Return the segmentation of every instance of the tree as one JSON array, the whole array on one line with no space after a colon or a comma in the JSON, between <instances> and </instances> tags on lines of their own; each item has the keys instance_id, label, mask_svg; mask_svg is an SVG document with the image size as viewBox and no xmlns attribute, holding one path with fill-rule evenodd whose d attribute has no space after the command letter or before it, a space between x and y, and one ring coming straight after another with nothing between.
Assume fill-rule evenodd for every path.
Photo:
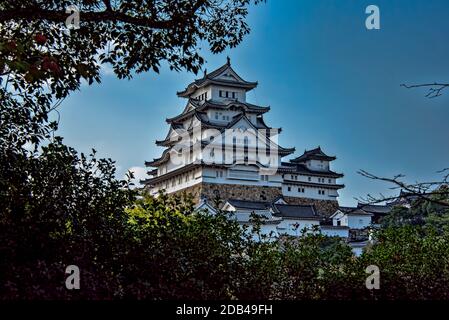
<instances>
[{"instance_id":1,"label":"tree","mask_svg":"<svg viewBox=\"0 0 449 320\"><path fill-rule=\"evenodd\" d=\"M38 298L42 299L87 297L92 298L110 298L114 296L118 279L112 276L119 268L116 260L124 254L122 250L127 226L127 218L124 212L125 207L130 206L135 197L135 192L129 189L126 181L115 180L115 164L110 160L96 159L94 151L89 157L77 154L73 149L62 145L60 137L43 148L41 152L27 155L9 150L2 150L0 170L0 278L1 285L0 294L2 299L25 299ZM83 283L91 283L89 292L82 291L78 294L66 290L64 285L65 267L73 264L79 266L82 271Z\"/></svg>"},{"instance_id":2,"label":"tree","mask_svg":"<svg viewBox=\"0 0 449 320\"><path fill-rule=\"evenodd\" d=\"M153 70L157 73L162 63L167 63L172 70L198 71L204 61L198 52L200 45L207 44L214 54L237 45L250 30L245 21L249 5L260 0L198 1L177 0L135 1L80 1L81 20L79 29L67 30L64 23L69 14L65 12L70 1L38 0L24 2L5 0L0 3L0 250L0 271L2 286L0 292L2 299L33 298L110 298L133 294L137 297L152 296L153 290L138 296L133 288L124 293L123 288L146 268L143 259L137 271L123 268L141 230L147 230L144 223L137 228L131 226L125 209L131 207L136 194L129 187L129 180L116 180L115 165L111 159L96 159L94 151L89 158L64 145L61 138L56 136L57 123L48 121L50 115L71 92L80 88L81 81L100 82L100 65L109 63L119 78L131 78L133 74ZM91 283L90 291L71 294L63 287L64 271L67 264L77 264L84 273L85 283ZM167 209L172 211L180 209L167 205ZM197 241L202 234L195 234Z\"/></svg>"},{"instance_id":3,"label":"tree","mask_svg":"<svg viewBox=\"0 0 449 320\"><path fill-rule=\"evenodd\" d=\"M208 45L213 53L222 52L225 48L237 46L250 29L245 21L250 3L258 3L262 0L236 0L222 1L200 0L195 1L181 0L174 1L162 0L151 1L143 0L130 0L112 1L107 0L81 1L79 5L80 17L80 28L69 32L64 24L69 15L65 10L72 2L50 0L21 2L6 0L0 6L0 42L2 46L1 75L16 73L25 77L28 82L53 79L52 89L61 88L59 82L63 80L75 87L79 86L79 78L98 81L99 66L104 63L110 63L119 78L131 77L133 72L145 72L151 69L158 72L161 61L167 62L171 69L197 72L204 61L197 50L203 41ZM64 91L58 93L64 96Z\"/></svg>"},{"instance_id":4,"label":"tree","mask_svg":"<svg viewBox=\"0 0 449 320\"><path fill-rule=\"evenodd\" d=\"M359 269L371 265L376 265L380 270L380 289L372 293L375 299L388 300L400 299L415 300L449 300L449 274L446 261L449 257L449 234L447 230L441 233L431 228L426 228L419 226L390 227L376 232L377 243L367 250L358 261L360 265ZM368 299L369 293L367 289L360 292Z\"/></svg>"},{"instance_id":5,"label":"tree","mask_svg":"<svg viewBox=\"0 0 449 320\"><path fill-rule=\"evenodd\" d=\"M153 70L158 72L162 62L167 63L171 69L197 72L205 60L197 52L202 44L208 45L213 53L222 52L225 48L237 46L250 29L245 21L250 3L258 4L261 0L230 0L226 1L204 0L163 0L79 1L80 18L80 29L69 31L64 22L69 15L65 10L72 2L50 0L26 1L4 0L0 5L0 81L1 119L0 130L3 143L15 141L19 144L40 141L55 130L56 125L47 123L48 116L71 91L79 89L81 80L85 79L89 84L100 81L100 65L110 64L118 78L130 78L133 74Z\"/></svg>"}]
</instances>

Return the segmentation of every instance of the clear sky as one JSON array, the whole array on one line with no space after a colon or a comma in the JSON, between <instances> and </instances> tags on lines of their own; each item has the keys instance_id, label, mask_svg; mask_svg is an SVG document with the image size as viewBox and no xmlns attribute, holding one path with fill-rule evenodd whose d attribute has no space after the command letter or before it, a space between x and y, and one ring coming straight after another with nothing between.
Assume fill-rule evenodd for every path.
<instances>
[{"instance_id":1,"label":"clear sky","mask_svg":"<svg viewBox=\"0 0 449 320\"><path fill-rule=\"evenodd\" d=\"M429 180L437 176L436 172L449 166L449 89L443 97L432 99L425 98L425 90L400 88L400 83L449 82L449 0L290 0L268 0L266 4L251 8L248 22L252 30L239 47L217 55L211 55L205 47L202 51L207 61L205 67L210 71L224 64L228 54L235 70L248 81L259 81L259 86L247 95L249 101L263 106L270 105L272 110L265 116L266 123L274 127L283 127L279 143L285 147L295 146L299 156L303 151L320 145L326 153L337 156L333 169L346 175L341 181L347 186L340 192L340 204L355 205L354 198L370 194L394 194L389 185L369 180L356 173L361 168L377 175L390 177L399 173L405 174L409 182ZM117 161L119 178L131 167L140 175L144 172L143 163L159 156L163 149L154 146L154 141L165 137L168 129L165 118L181 113L186 101L177 97L175 92L181 90L197 76L184 72L176 73L164 67L159 74L150 73L138 75L130 81L116 79L105 67L100 85L86 86L66 99L60 108L61 117L59 134L65 138L65 143L74 147L81 152L89 152L91 148L97 149L100 156L109 157ZM380 7L381 29L368 31L365 27L365 9L370 3Z\"/></svg>"}]
</instances>

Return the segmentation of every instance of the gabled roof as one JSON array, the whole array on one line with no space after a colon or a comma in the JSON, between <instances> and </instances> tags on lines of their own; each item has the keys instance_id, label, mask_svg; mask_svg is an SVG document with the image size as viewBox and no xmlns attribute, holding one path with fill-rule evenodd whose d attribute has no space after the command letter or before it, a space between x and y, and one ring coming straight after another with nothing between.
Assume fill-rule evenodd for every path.
<instances>
[{"instance_id":1,"label":"gabled roof","mask_svg":"<svg viewBox=\"0 0 449 320\"><path fill-rule=\"evenodd\" d=\"M271 208L271 202L265 201L256 201L244 200L230 199L226 202L233 206L236 210L266 210Z\"/></svg>"},{"instance_id":2,"label":"gabled roof","mask_svg":"<svg viewBox=\"0 0 449 320\"><path fill-rule=\"evenodd\" d=\"M175 123L171 124L169 131L166 136L163 140L156 140L155 142L157 146L168 146L173 144L177 142L181 139L180 133L182 133L182 131L185 131L182 124L173 124ZM178 139L172 139L170 138L171 134L174 131L178 133Z\"/></svg>"},{"instance_id":3,"label":"gabled roof","mask_svg":"<svg viewBox=\"0 0 449 320\"><path fill-rule=\"evenodd\" d=\"M274 199L272 202L274 204L279 201L282 202L284 202L279 204L287 204L287 202L285 200L283 195L281 194L279 195L275 198Z\"/></svg>"},{"instance_id":4,"label":"gabled roof","mask_svg":"<svg viewBox=\"0 0 449 320\"><path fill-rule=\"evenodd\" d=\"M310 150L305 150L303 154L303 155L300 156L292 160L291 161L291 162L300 163L304 162L308 160L319 160L332 161L336 159L336 157L334 156L329 156L324 153L321 149L319 145L317 148Z\"/></svg>"},{"instance_id":5,"label":"gabled roof","mask_svg":"<svg viewBox=\"0 0 449 320\"><path fill-rule=\"evenodd\" d=\"M182 113L176 116L171 118L167 118L166 121L168 123L180 122L191 116L196 112L200 111L204 111L210 108L219 109L234 109L232 108L241 109L247 112L252 112L258 114L262 114L268 112L270 109L270 107L264 107L245 102L229 100L230 101L221 101L207 100L200 104L196 99L189 99L187 104Z\"/></svg>"},{"instance_id":6,"label":"gabled roof","mask_svg":"<svg viewBox=\"0 0 449 320\"><path fill-rule=\"evenodd\" d=\"M169 154L172 149L170 148L168 148L164 150L162 154L159 158L154 158L153 161L145 161L145 166L148 167L156 167L163 163L169 159Z\"/></svg>"},{"instance_id":7,"label":"gabled roof","mask_svg":"<svg viewBox=\"0 0 449 320\"><path fill-rule=\"evenodd\" d=\"M216 214L217 212L216 208L215 208L208 202L206 198L202 198L196 207L197 210L206 210L211 214Z\"/></svg>"},{"instance_id":8,"label":"gabled roof","mask_svg":"<svg viewBox=\"0 0 449 320\"><path fill-rule=\"evenodd\" d=\"M209 73L205 70L203 78L197 79L193 82L188 85L183 91L176 93L180 97L188 97L198 89L206 86L210 84L214 84L226 86L230 86L244 89L248 91L256 87L258 82L249 82L240 77L233 69L231 66L229 56L226 64L215 70ZM229 75L228 79L224 78L223 75Z\"/></svg>"},{"instance_id":9,"label":"gabled roof","mask_svg":"<svg viewBox=\"0 0 449 320\"><path fill-rule=\"evenodd\" d=\"M321 217L317 213L314 205L300 205L278 204L268 201L257 201L245 200L229 199L227 202L228 204L233 206L236 210L255 211L266 210L270 210L270 209L274 212L273 217L283 218L300 219L308 219L321 220Z\"/></svg>"},{"instance_id":10,"label":"gabled roof","mask_svg":"<svg viewBox=\"0 0 449 320\"><path fill-rule=\"evenodd\" d=\"M255 125L249 120L243 112L234 116L232 120L228 123L212 122L208 118L206 113L195 110L193 113L193 117L199 121L200 121L202 127L207 128L216 129L224 133L226 129L231 129L241 120L245 121L250 127L256 131L260 129L272 129L264 123L263 119L259 119ZM271 147L276 148L281 155L287 155L293 153L295 150L295 148L284 148L276 144L270 140ZM157 141L157 144L161 146L169 146L177 141L170 141L167 136L166 140ZM187 133L193 130L192 123L189 128L185 129Z\"/></svg>"},{"instance_id":11,"label":"gabled roof","mask_svg":"<svg viewBox=\"0 0 449 320\"><path fill-rule=\"evenodd\" d=\"M356 207L347 207L341 206L329 217L331 218L335 217L339 212L341 212L347 215L365 215L372 216L373 214Z\"/></svg>"},{"instance_id":12,"label":"gabled roof","mask_svg":"<svg viewBox=\"0 0 449 320\"><path fill-rule=\"evenodd\" d=\"M264 127L260 127L256 126L248 119L244 113L241 113L241 114L234 116L233 120L229 123L225 129L230 129L241 120L243 120L247 122L252 128L256 130L261 129L270 129L272 128L266 127L265 123L262 124L258 123L258 125L265 125ZM293 153L295 150L295 148L285 148L278 145L271 140L269 140L270 145L271 143L270 149L272 147L271 146L276 147L280 155L287 155Z\"/></svg>"},{"instance_id":13,"label":"gabled roof","mask_svg":"<svg viewBox=\"0 0 449 320\"><path fill-rule=\"evenodd\" d=\"M375 214L382 215L387 214L391 211L392 207L393 206L387 205L380 205L368 204L358 203L357 208L359 208L367 212L369 212Z\"/></svg>"},{"instance_id":14,"label":"gabled roof","mask_svg":"<svg viewBox=\"0 0 449 320\"><path fill-rule=\"evenodd\" d=\"M273 207L275 211L275 215L285 218L302 219L310 219L321 220L321 217L317 213L314 205L299 205L279 204L274 204Z\"/></svg>"},{"instance_id":15,"label":"gabled roof","mask_svg":"<svg viewBox=\"0 0 449 320\"><path fill-rule=\"evenodd\" d=\"M195 162L182 166L160 176L153 177L148 179L140 180L140 183L144 184L149 185L163 181L167 179L188 171L192 169L195 169L202 166L203 165L201 161L195 161Z\"/></svg>"},{"instance_id":16,"label":"gabled roof","mask_svg":"<svg viewBox=\"0 0 449 320\"><path fill-rule=\"evenodd\" d=\"M336 178L340 178L344 176L343 174L339 173L337 173L331 170L321 171L314 170L307 168L307 166L303 164L294 163L290 162L282 162L280 167L279 168L279 172L284 173L300 174L309 175L322 176Z\"/></svg>"}]
</instances>

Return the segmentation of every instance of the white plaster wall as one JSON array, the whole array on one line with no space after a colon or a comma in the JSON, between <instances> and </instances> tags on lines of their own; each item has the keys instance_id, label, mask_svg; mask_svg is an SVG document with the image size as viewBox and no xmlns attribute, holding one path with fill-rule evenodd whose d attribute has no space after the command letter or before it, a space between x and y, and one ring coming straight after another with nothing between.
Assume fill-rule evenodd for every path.
<instances>
[{"instance_id":1,"label":"white plaster wall","mask_svg":"<svg viewBox=\"0 0 449 320\"><path fill-rule=\"evenodd\" d=\"M335 197L331 197L330 194L331 189L321 188L315 188L297 185L285 183L283 183L282 186L282 194L286 196L296 197L300 197L316 199L325 200L331 200ZM325 194L323 195L318 193L318 190L325 190ZM303 187L305 192L298 192L298 188L302 189ZM287 191L289 186L291 187L291 191Z\"/></svg>"},{"instance_id":2,"label":"white plaster wall","mask_svg":"<svg viewBox=\"0 0 449 320\"><path fill-rule=\"evenodd\" d=\"M238 114L239 112L231 110L215 109L212 108L208 109L207 114L209 121L210 121L214 123L228 123L232 121L234 116ZM218 118L215 117L217 112L218 114ZM226 118L227 115L229 119ZM224 115L225 119L223 117Z\"/></svg>"},{"instance_id":3,"label":"white plaster wall","mask_svg":"<svg viewBox=\"0 0 449 320\"><path fill-rule=\"evenodd\" d=\"M349 215L348 218L348 226L352 229L363 229L370 226L371 222L371 216L365 215Z\"/></svg>"},{"instance_id":4,"label":"white plaster wall","mask_svg":"<svg viewBox=\"0 0 449 320\"><path fill-rule=\"evenodd\" d=\"M163 183L159 183L155 188L151 189L150 193L157 196L158 191L164 189L166 193L170 193L178 191L185 188L190 187L199 183L202 182L202 168L198 168L182 174L171 178ZM175 182L173 187L172 184L173 180ZM179 183L179 178L181 178L181 183Z\"/></svg>"},{"instance_id":5,"label":"white plaster wall","mask_svg":"<svg viewBox=\"0 0 449 320\"><path fill-rule=\"evenodd\" d=\"M336 184L336 179L334 178L322 177L306 175L296 174L285 174L283 178L287 181L297 181L308 182L326 184ZM325 179L323 183L321 179Z\"/></svg>"},{"instance_id":6,"label":"white plaster wall","mask_svg":"<svg viewBox=\"0 0 449 320\"><path fill-rule=\"evenodd\" d=\"M239 101L245 102L246 100L246 91L244 90L232 87L220 86L212 86L212 90L211 95L213 100L220 100L225 101L230 99L232 100L236 100L232 98L232 94L231 92L236 92L236 98ZM223 97L219 97L219 91L221 90L224 92L228 91L231 93L229 94L230 98Z\"/></svg>"},{"instance_id":7,"label":"white plaster wall","mask_svg":"<svg viewBox=\"0 0 449 320\"><path fill-rule=\"evenodd\" d=\"M193 98L199 98L202 94L207 92L207 100L211 99L212 95L212 87L210 86L205 86L207 87L200 88L195 91L191 96Z\"/></svg>"},{"instance_id":8,"label":"white plaster wall","mask_svg":"<svg viewBox=\"0 0 449 320\"><path fill-rule=\"evenodd\" d=\"M344 213L340 212L335 216L333 218L333 224L334 226L338 226L338 222L340 219L340 226L349 226L348 223L349 225L348 219L348 215Z\"/></svg>"},{"instance_id":9,"label":"white plaster wall","mask_svg":"<svg viewBox=\"0 0 449 320\"><path fill-rule=\"evenodd\" d=\"M322 171L328 170L329 168L329 163L328 161L316 160L310 160L306 162L307 167L313 170Z\"/></svg>"},{"instance_id":10,"label":"white plaster wall","mask_svg":"<svg viewBox=\"0 0 449 320\"><path fill-rule=\"evenodd\" d=\"M247 167L253 169L246 171L255 177L251 178L248 174L248 178L242 179L230 178L229 174L229 170L225 168L204 168L203 173L203 181L208 183L221 184L247 185L276 187L280 187L282 178L279 174L268 176L268 181L262 180L261 177L257 171L250 167ZM217 171L223 171L222 177L220 174L217 178Z\"/></svg>"}]
</instances>

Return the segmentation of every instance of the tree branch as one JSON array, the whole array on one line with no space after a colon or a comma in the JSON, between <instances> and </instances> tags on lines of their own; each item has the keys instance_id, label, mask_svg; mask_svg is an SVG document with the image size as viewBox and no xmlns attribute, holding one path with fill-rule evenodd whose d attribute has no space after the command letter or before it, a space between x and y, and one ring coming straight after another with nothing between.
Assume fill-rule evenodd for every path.
<instances>
[{"instance_id":1,"label":"tree branch","mask_svg":"<svg viewBox=\"0 0 449 320\"><path fill-rule=\"evenodd\" d=\"M175 18L171 20L156 20L151 18L131 16L124 13L123 12L113 11L109 1L105 1L106 9L105 11L95 12L94 11L80 12L81 21L96 22L104 22L108 21L115 22L123 22L145 27L156 29L169 29L176 25L178 20ZM38 7L29 7L27 8L19 8L10 10L0 11L0 22L5 22L11 20L17 20L21 19L30 20L46 20L56 22L64 22L68 16L66 12L61 10L59 11L43 9ZM203 5L208 1L206 0L198 0L186 14L192 15Z\"/></svg>"},{"instance_id":2,"label":"tree branch","mask_svg":"<svg viewBox=\"0 0 449 320\"><path fill-rule=\"evenodd\" d=\"M401 86L406 88L408 89L425 87L430 89L426 95L426 97L431 98L435 98L441 96L442 94L441 92L448 87L449 87L449 83L430 83L428 84L421 84L413 85L401 84Z\"/></svg>"},{"instance_id":3,"label":"tree branch","mask_svg":"<svg viewBox=\"0 0 449 320\"><path fill-rule=\"evenodd\" d=\"M392 178L387 178L379 177L373 174L367 172L363 170L359 170L358 173L367 178L374 180L384 181L396 185L391 189L401 189L405 190L408 194L408 196L414 197L443 206L449 207L449 203L447 202L432 198L432 196L436 196L440 195L447 196L449 195L449 191L439 189L439 187L447 184L448 174L444 176L442 182L431 182L411 184L407 184L399 179L405 177L402 175L397 175ZM379 200L369 195L368 194L367 204L381 203L381 202L394 200L398 198L397 196L393 197L381 197ZM448 169L445 169L439 172L444 172ZM429 191L432 187L434 190Z\"/></svg>"}]
</instances>

